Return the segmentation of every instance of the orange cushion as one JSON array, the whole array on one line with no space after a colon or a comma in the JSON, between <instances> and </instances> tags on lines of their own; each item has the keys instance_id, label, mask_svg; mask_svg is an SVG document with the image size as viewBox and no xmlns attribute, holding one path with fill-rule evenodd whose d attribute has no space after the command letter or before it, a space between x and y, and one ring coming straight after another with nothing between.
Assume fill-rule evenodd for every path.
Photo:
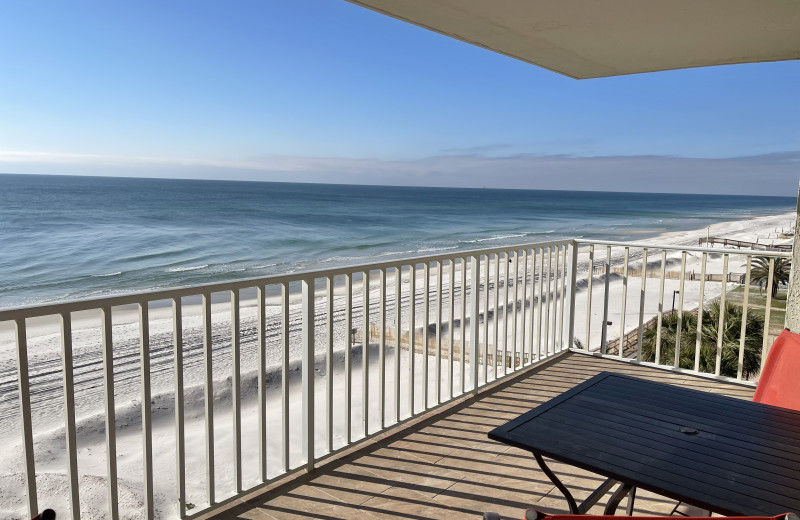
<instances>
[{"instance_id":1,"label":"orange cushion","mask_svg":"<svg viewBox=\"0 0 800 520\"><path fill-rule=\"evenodd\" d=\"M800 410L800 334L784 330L775 341L769 353L765 363L752 401L796 410Z\"/></svg>"}]
</instances>

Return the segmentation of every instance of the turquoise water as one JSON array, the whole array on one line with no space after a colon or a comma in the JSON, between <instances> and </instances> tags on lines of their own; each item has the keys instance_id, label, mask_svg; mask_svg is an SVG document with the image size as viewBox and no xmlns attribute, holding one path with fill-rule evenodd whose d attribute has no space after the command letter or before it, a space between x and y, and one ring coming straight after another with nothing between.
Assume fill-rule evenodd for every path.
<instances>
[{"instance_id":1,"label":"turquoise water","mask_svg":"<svg viewBox=\"0 0 800 520\"><path fill-rule=\"evenodd\" d=\"M518 190L426 188L182 180L20 175L0 175L0 307L6 307L245 278L426 254L575 237L621 240L640 239L670 231L696 229L718 222L794 210L795 199L788 197L715 196Z\"/></svg>"}]
</instances>

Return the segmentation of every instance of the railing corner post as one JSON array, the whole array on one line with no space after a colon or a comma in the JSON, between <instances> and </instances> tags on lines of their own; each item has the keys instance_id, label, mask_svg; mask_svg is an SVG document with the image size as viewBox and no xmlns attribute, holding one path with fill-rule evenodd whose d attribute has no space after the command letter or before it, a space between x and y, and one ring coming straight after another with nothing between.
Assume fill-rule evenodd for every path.
<instances>
[{"instance_id":1,"label":"railing corner post","mask_svg":"<svg viewBox=\"0 0 800 520\"><path fill-rule=\"evenodd\" d=\"M575 239L571 240L569 277L568 281L569 287L568 336L567 349L572 348L574 344L575 314L577 273L578 251L579 244ZM591 277L591 270L588 276ZM588 345L585 347L588 349Z\"/></svg>"}]
</instances>

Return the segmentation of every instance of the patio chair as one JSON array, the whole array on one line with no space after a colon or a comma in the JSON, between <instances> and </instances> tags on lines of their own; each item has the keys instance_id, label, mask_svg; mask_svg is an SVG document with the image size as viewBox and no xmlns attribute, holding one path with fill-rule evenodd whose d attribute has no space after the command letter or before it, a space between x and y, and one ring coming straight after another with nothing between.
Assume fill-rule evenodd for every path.
<instances>
[{"instance_id":1,"label":"patio chair","mask_svg":"<svg viewBox=\"0 0 800 520\"><path fill-rule=\"evenodd\" d=\"M544 513L533 509L529 509L524 512L523 520L665 520L669 516L625 516L591 515L551 514ZM799 516L793 513L785 513L774 516L739 516L719 517L733 520L800 520ZM484 513L484 520L511 520L507 517L505 518L495 513ZM684 517L691 520L707 520L707 517Z\"/></svg>"}]
</instances>

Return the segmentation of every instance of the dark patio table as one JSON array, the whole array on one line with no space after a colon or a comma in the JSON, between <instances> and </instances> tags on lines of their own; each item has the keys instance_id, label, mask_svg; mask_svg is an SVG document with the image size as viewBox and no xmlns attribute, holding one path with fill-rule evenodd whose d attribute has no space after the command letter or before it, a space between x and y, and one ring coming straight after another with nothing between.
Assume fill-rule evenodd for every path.
<instances>
[{"instance_id":1,"label":"dark patio table","mask_svg":"<svg viewBox=\"0 0 800 520\"><path fill-rule=\"evenodd\" d=\"M565 496L573 514L584 513L613 487L619 484L608 504L605 514L612 514L621 500L638 487L724 515L775 515L788 512L800 513L800 412L608 372L604 372L490 432L490 438L531 452L543 470ZM606 481L580 505L546 464L544 456L608 477Z\"/></svg>"}]
</instances>

